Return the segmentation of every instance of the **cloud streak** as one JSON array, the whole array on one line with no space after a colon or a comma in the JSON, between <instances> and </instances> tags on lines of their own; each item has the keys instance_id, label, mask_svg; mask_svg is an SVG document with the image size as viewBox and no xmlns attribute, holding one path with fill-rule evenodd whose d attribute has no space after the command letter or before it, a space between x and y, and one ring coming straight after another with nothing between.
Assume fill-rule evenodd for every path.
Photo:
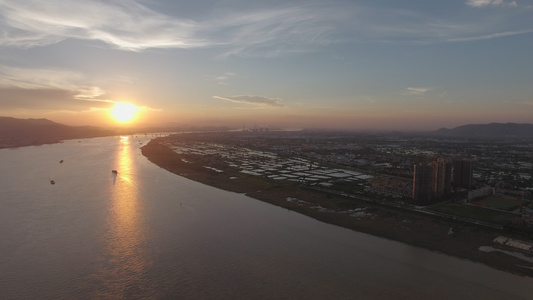
<instances>
[{"instance_id":1,"label":"cloud streak","mask_svg":"<svg viewBox=\"0 0 533 300\"><path fill-rule=\"evenodd\" d=\"M235 12L213 21L210 35L216 38L217 43L226 49L221 56L242 55L246 56L253 55L275 56L284 53L292 53L307 52L318 46L338 43L346 25L350 24L350 20L354 15L340 9L309 5L311 6L286 7L248 12Z\"/></svg>"},{"instance_id":2,"label":"cloud streak","mask_svg":"<svg viewBox=\"0 0 533 300\"><path fill-rule=\"evenodd\" d=\"M466 3L468 6L475 7L497 6L510 6L517 7L517 5L516 1L493 0L468 0Z\"/></svg>"},{"instance_id":3,"label":"cloud streak","mask_svg":"<svg viewBox=\"0 0 533 300\"><path fill-rule=\"evenodd\" d=\"M327 33L332 30L331 16L324 11L299 7L273 9L213 16L209 20L197 21L177 18L158 13L132 0L122 0L106 2L79 0L74 3L69 0L56 0L52 3L45 0L12 1L0 0L0 19L3 30L0 40L0 46L29 47L47 45L71 38L75 39L100 41L122 50L139 51L151 48L178 48L185 49L205 47L228 47L233 50L225 51L226 55L244 52L247 48L262 49L269 52L274 45L280 51L302 51L302 45L327 43Z\"/></svg>"},{"instance_id":4,"label":"cloud streak","mask_svg":"<svg viewBox=\"0 0 533 300\"><path fill-rule=\"evenodd\" d=\"M409 94L412 95L421 96L427 93L432 90L432 88L422 87L408 87L407 89Z\"/></svg>"},{"instance_id":5,"label":"cloud streak","mask_svg":"<svg viewBox=\"0 0 533 300\"><path fill-rule=\"evenodd\" d=\"M268 98L263 96L241 95L237 95L235 96L213 96L213 98L226 101L233 102L233 103L250 104L267 106L276 107L281 107L285 106L280 102L280 99L274 98Z\"/></svg>"},{"instance_id":6,"label":"cloud streak","mask_svg":"<svg viewBox=\"0 0 533 300\"><path fill-rule=\"evenodd\" d=\"M76 99L76 94L73 92L68 90L54 89L27 89L0 87L0 108L8 110L13 109L36 110L72 111L87 111L93 109L104 109L112 107L112 102L88 99L89 100L82 100Z\"/></svg>"},{"instance_id":7,"label":"cloud streak","mask_svg":"<svg viewBox=\"0 0 533 300\"><path fill-rule=\"evenodd\" d=\"M104 99L106 92L101 88L95 85L87 84L85 78L79 73L62 70L46 69L29 69L0 66L0 108L42 109L75 110L75 111L93 109L91 108L106 108L111 105L111 101Z\"/></svg>"},{"instance_id":8,"label":"cloud streak","mask_svg":"<svg viewBox=\"0 0 533 300\"><path fill-rule=\"evenodd\" d=\"M228 80L236 75L235 73L228 72L224 74L215 78L217 82L217 84L222 85L228 84L227 83Z\"/></svg>"},{"instance_id":9,"label":"cloud streak","mask_svg":"<svg viewBox=\"0 0 533 300\"><path fill-rule=\"evenodd\" d=\"M466 42L482 40L486 40L511 36L527 34L533 33L533 30L524 30L522 31L513 31L501 32L483 35L467 37L456 38L452 38L447 41L454 42Z\"/></svg>"},{"instance_id":10,"label":"cloud streak","mask_svg":"<svg viewBox=\"0 0 533 300\"><path fill-rule=\"evenodd\" d=\"M2 45L6 45L27 47L50 44L69 38L101 41L120 49L137 51L149 48L167 48L171 47L188 48L203 46L207 43L191 36L194 32L197 25L191 21L174 19L154 12L134 1L112 1L106 2L81 0L74 2L66 0L57 0L52 3L45 0L23 1L2 1L0 3L4 25L6 29L0 41Z\"/></svg>"},{"instance_id":11,"label":"cloud streak","mask_svg":"<svg viewBox=\"0 0 533 300\"><path fill-rule=\"evenodd\" d=\"M74 98L85 99L97 99L104 95L105 91L101 88L95 85L87 84L87 80L79 73L70 71L54 69L33 69L19 68L4 66L0 66L0 87L7 88L13 88L35 90L67 90L71 92Z\"/></svg>"},{"instance_id":12,"label":"cloud streak","mask_svg":"<svg viewBox=\"0 0 533 300\"><path fill-rule=\"evenodd\" d=\"M407 87L406 89L407 91L403 93L404 96L415 97L419 98L420 99L430 99L443 98L446 96L447 92L441 88L439 87Z\"/></svg>"},{"instance_id":13,"label":"cloud streak","mask_svg":"<svg viewBox=\"0 0 533 300\"><path fill-rule=\"evenodd\" d=\"M201 19L193 20L159 13L133 0L98 1L90 0L56 0L52 2L45 0L30 0L20 1L0 0L0 46L29 47L48 45L67 39L74 39L104 42L114 48L130 51L141 51L152 48L205 49L217 49L219 57L237 56L275 56L283 54L315 51L327 45L342 43L364 43L389 42L418 43L467 42L476 40L497 38L528 33L533 29L521 27L520 23L509 24L499 18L460 18L456 16L438 16L416 11L342 2L337 5L311 4L301 5L286 5L269 8L259 8L248 10L238 7L216 8L206 10ZM467 0L466 5L477 8L492 6L514 6L517 2L498 0Z\"/></svg>"}]
</instances>

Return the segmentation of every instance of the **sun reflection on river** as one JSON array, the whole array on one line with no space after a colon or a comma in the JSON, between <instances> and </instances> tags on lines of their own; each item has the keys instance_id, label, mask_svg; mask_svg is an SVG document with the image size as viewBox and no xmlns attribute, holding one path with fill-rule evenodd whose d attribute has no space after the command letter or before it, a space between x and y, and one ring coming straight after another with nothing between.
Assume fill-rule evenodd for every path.
<instances>
[{"instance_id":1,"label":"sun reflection on river","mask_svg":"<svg viewBox=\"0 0 533 300\"><path fill-rule=\"evenodd\" d=\"M142 217L137 183L132 177L135 171L134 163L132 163L133 147L128 137L120 137L120 149L115 160L117 164L116 168L117 172L112 174L114 183L111 190L108 223L108 231L105 238L107 246L106 256L103 260L102 268L97 278L102 281L105 288L99 293L98 298L128 298L136 294L141 285L143 275L147 264L144 246L145 236L142 224Z\"/></svg>"}]
</instances>

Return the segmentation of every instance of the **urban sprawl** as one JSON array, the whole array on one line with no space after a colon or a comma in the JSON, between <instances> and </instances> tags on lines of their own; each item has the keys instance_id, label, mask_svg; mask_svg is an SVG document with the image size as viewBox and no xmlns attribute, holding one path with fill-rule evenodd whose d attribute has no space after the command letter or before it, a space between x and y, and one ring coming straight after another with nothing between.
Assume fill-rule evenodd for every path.
<instances>
[{"instance_id":1,"label":"urban sprawl","mask_svg":"<svg viewBox=\"0 0 533 300\"><path fill-rule=\"evenodd\" d=\"M259 131L191 133L177 135L170 146L176 152L196 162L200 161L205 167L213 172L222 172L226 168L236 169L244 174L276 180L288 180L307 187L344 195L362 200L449 216L498 227L512 226L526 230L533 226L532 201L533 179L533 141L474 139L461 138L408 136L404 134L355 134L351 133L266 131Z\"/></svg>"}]
</instances>

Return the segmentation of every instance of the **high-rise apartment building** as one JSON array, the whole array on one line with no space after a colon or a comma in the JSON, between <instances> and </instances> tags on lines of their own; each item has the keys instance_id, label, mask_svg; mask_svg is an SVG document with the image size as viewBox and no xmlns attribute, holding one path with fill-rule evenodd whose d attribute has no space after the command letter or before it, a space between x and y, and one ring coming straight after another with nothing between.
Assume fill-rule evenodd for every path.
<instances>
[{"instance_id":1,"label":"high-rise apartment building","mask_svg":"<svg viewBox=\"0 0 533 300\"><path fill-rule=\"evenodd\" d=\"M414 166L413 183L413 193L412 195L415 201L420 204L428 204L436 201L451 193L451 163L439 157L437 160L429 164L424 164L420 163Z\"/></svg>"},{"instance_id":2,"label":"high-rise apartment building","mask_svg":"<svg viewBox=\"0 0 533 300\"><path fill-rule=\"evenodd\" d=\"M416 203L424 204L433 202L433 194L432 189L433 183L434 169L434 165L425 165L421 163L414 165L413 182L413 197Z\"/></svg>"},{"instance_id":3,"label":"high-rise apartment building","mask_svg":"<svg viewBox=\"0 0 533 300\"><path fill-rule=\"evenodd\" d=\"M439 157L437 160L432 163L434 169L433 182L433 192L437 200L445 196L450 194L451 190L451 184L452 164L444 159Z\"/></svg>"},{"instance_id":4,"label":"high-rise apartment building","mask_svg":"<svg viewBox=\"0 0 533 300\"><path fill-rule=\"evenodd\" d=\"M461 188L470 189L473 183L473 162L470 160L466 160L453 160L453 186L456 188Z\"/></svg>"}]
</instances>

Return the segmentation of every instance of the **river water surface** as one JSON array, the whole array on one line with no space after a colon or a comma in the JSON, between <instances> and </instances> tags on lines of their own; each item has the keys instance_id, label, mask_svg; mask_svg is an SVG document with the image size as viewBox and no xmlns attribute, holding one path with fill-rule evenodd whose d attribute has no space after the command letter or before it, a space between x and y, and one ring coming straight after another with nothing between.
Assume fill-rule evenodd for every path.
<instances>
[{"instance_id":1,"label":"river water surface","mask_svg":"<svg viewBox=\"0 0 533 300\"><path fill-rule=\"evenodd\" d=\"M483 265L322 223L308 217L234 193L219 190L172 174L154 165L141 155L139 148L150 138L130 136L72 140L59 144L0 150L0 299L7 299L533 299L533 279L509 274Z\"/></svg>"}]
</instances>

